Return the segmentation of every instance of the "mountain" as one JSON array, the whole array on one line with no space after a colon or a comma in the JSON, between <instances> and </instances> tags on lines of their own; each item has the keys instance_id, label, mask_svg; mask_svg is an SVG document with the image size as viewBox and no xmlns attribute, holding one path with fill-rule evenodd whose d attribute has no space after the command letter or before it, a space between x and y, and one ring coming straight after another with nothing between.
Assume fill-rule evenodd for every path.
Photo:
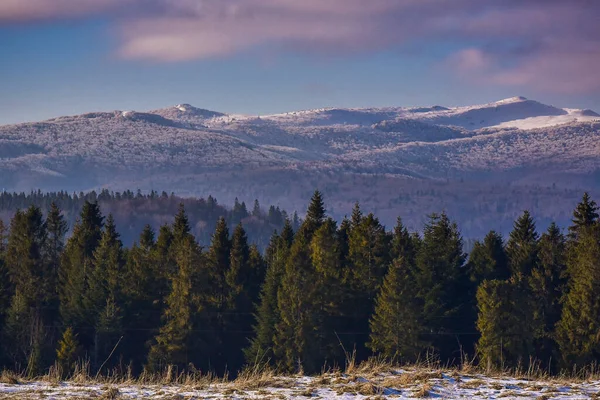
<instances>
[{"instance_id":1,"label":"mountain","mask_svg":"<svg viewBox=\"0 0 600 400\"><path fill-rule=\"evenodd\" d=\"M355 109L331 108L262 116L235 115L198 108L185 104L147 112L122 111L90 113L56 118L42 122L0 126L0 188L7 190L87 190L96 188L158 190L174 191L182 195L216 195L221 202L232 203L235 196L251 201L255 198L293 210L302 210L312 190L319 188L326 193L330 212L339 218L348 213L353 202L360 201L366 209L376 211L391 225L397 215L403 215L416 229L426 213L444 209L461 222L468 236L480 235L484 219L496 221L499 230L507 231L515 216L525 208L536 210L546 206L546 215L540 215L542 223L555 219L568 222L569 213L584 189L600 193L600 116L593 111L553 107L520 96L487 104L464 107L399 107Z\"/></svg>"}]
</instances>

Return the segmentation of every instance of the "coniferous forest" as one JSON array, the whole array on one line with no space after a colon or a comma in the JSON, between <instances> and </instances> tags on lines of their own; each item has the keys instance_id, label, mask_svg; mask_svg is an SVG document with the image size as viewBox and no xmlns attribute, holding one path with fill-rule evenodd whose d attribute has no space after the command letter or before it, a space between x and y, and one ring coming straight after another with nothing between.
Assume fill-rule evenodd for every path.
<instances>
[{"instance_id":1,"label":"coniferous forest","mask_svg":"<svg viewBox=\"0 0 600 400\"><path fill-rule=\"evenodd\" d=\"M375 355L402 362L413 362L429 356L447 364L458 363L464 355L475 356L480 365L492 368L510 368L535 363L552 372L600 362L600 225L596 203L586 194L574 210L571 226L564 231L555 224L539 233L534 218L527 210L515 221L513 231L505 238L492 230L466 255L458 226L444 213L431 215L420 233L408 231L401 221L389 232L373 214L364 214L357 203L351 215L338 223L329 217L320 191L312 196L303 222L285 218L264 249L251 242L243 222L232 225L221 217L205 246L194 234L185 204L181 204L169 223L156 230L147 224L131 246L124 246L113 214L103 215L97 199L83 199L74 225L69 227L63 211L55 201L43 208L39 203L20 210L0 226L0 361L3 366L35 377L55 365L67 378L82 359L89 363L92 373L160 371L168 366L226 374L253 364L266 364L285 372L318 372L325 366L343 365L351 353L360 361Z\"/></svg>"}]
</instances>

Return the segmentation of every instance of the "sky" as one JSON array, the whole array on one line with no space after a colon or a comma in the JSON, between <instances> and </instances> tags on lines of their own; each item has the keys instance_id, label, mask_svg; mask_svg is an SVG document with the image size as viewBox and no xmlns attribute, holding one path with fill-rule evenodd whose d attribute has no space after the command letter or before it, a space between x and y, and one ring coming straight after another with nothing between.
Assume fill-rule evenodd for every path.
<instances>
[{"instance_id":1,"label":"sky","mask_svg":"<svg viewBox=\"0 0 600 400\"><path fill-rule=\"evenodd\" d=\"M448 106L484 103L518 95L561 107L600 109L600 0L164 0L0 0L0 125L96 111L127 110L144 111L183 103L223 112L260 115L321 107L358 107L440 105Z\"/></svg>"}]
</instances>

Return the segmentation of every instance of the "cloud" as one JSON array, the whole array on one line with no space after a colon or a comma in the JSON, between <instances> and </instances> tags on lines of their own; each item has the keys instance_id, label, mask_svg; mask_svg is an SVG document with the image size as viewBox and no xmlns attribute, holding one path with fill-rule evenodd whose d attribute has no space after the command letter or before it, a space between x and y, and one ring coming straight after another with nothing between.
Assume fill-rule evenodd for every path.
<instances>
[{"instance_id":1,"label":"cloud","mask_svg":"<svg viewBox=\"0 0 600 400\"><path fill-rule=\"evenodd\" d=\"M600 70L600 2L596 0L355 0L0 0L0 24L71 18L84 18L103 15L113 21L113 27L121 40L118 54L124 58L170 62L223 57L268 47L271 52L298 52L332 56L365 55L382 50L396 50L407 44L420 46L426 53L430 44L465 44L441 63L462 79L497 85L525 85L550 91L592 92L600 90L595 71Z\"/></svg>"}]
</instances>

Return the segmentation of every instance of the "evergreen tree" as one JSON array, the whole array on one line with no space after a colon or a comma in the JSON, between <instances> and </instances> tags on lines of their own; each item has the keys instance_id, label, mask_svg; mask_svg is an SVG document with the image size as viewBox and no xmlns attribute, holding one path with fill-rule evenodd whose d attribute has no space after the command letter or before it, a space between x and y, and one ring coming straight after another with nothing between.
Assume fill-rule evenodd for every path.
<instances>
[{"instance_id":1,"label":"evergreen tree","mask_svg":"<svg viewBox=\"0 0 600 400\"><path fill-rule=\"evenodd\" d=\"M175 241L182 240L186 236L190 234L190 229L189 220L184 207L183 203L180 203L173 225L172 231Z\"/></svg>"},{"instance_id":2,"label":"evergreen tree","mask_svg":"<svg viewBox=\"0 0 600 400\"><path fill-rule=\"evenodd\" d=\"M576 241L579 237L581 230L591 227L594 223L598 221L599 216L598 211L599 209L596 202L591 199L590 195L586 191L581 201L577 206L573 213L572 225L569 228L569 239Z\"/></svg>"},{"instance_id":3,"label":"evergreen tree","mask_svg":"<svg viewBox=\"0 0 600 400\"><path fill-rule=\"evenodd\" d=\"M496 367L502 368L509 367L515 367L524 363L526 365L534 354L534 339L539 333L532 310L534 305L528 289L523 281L519 280L504 281L492 280L482 282L477 292L477 300L479 312L477 323L477 328L481 335L477 344L477 350L481 360L481 364L489 368Z\"/></svg>"},{"instance_id":4,"label":"evergreen tree","mask_svg":"<svg viewBox=\"0 0 600 400\"><path fill-rule=\"evenodd\" d=\"M530 276L532 269L537 265L538 237L535 224L531 215L528 211L525 211L517 220L507 242L506 249L508 255L511 272L516 279L524 279Z\"/></svg>"},{"instance_id":5,"label":"evergreen tree","mask_svg":"<svg viewBox=\"0 0 600 400\"><path fill-rule=\"evenodd\" d=\"M393 232L391 247L391 259L395 260L399 257L403 257L409 264L414 264L417 248L414 238L408 231L408 230L404 225L401 218L398 216L396 225Z\"/></svg>"},{"instance_id":6,"label":"evergreen tree","mask_svg":"<svg viewBox=\"0 0 600 400\"><path fill-rule=\"evenodd\" d=\"M370 321L370 342L366 345L375 352L379 352L386 357L392 359L399 359L403 361L415 361L422 350L427 348L427 344L423 342L422 335L423 324L421 320L421 306L420 301L416 296L412 266L401 257L394 261L387 274L376 301L375 312Z\"/></svg>"},{"instance_id":7,"label":"evergreen tree","mask_svg":"<svg viewBox=\"0 0 600 400\"><path fill-rule=\"evenodd\" d=\"M160 370L168 365L174 365L184 369L190 362L199 366L206 352L206 348L201 347L201 337L194 331L205 327L199 324L198 314L200 310L199 292L201 277L202 254L200 249L192 236L188 234L175 248L175 257L178 268L177 273L171 278L171 290L166 300L167 304L163 317L163 322L148 355L148 369L153 370Z\"/></svg>"},{"instance_id":8,"label":"evergreen tree","mask_svg":"<svg viewBox=\"0 0 600 400\"><path fill-rule=\"evenodd\" d=\"M600 359L600 317L600 296L597 295L600 291L600 228L597 224L594 228L584 230L579 233L578 240L573 250L573 256L569 260L569 275L568 290L564 299L562 316L557 326L556 338L566 365L586 365Z\"/></svg>"},{"instance_id":9,"label":"evergreen tree","mask_svg":"<svg viewBox=\"0 0 600 400\"><path fill-rule=\"evenodd\" d=\"M561 297L566 290L566 240L555 223L552 223L548 229L541 237L539 243L539 264L533 269L530 284L535 306L536 317L541 326L541 332L536 341L536 357L544 362L555 361L559 359L558 349L554 339L555 326L560 319L562 311Z\"/></svg>"},{"instance_id":10,"label":"evergreen tree","mask_svg":"<svg viewBox=\"0 0 600 400\"><path fill-rule=\"evenodd\" d=\"M250 262L250 249L248 245L246 233L242 225L238 224L234 231L231 242L230 261L229 269L225 272L226 298L223 312L224 324L223 329L224 357L228 367L234 372L243 366L243 349L247 344L251 335L253 303L255 300L253 292L256 278Z\"/></svg>"},{"instance_id":11,"label":"evergreen tree","mask_svg":"<svg viewBox=\"0 0 600 400\"><path fill-rule=\"evenodd\" d=\"M372 213L362 218L360 224L351 228L349 236L349 245L345 277L345 281L350 293L346 303L351 313L346 317L346 331L357 333L346 337L352 347L356 347L359 358L364 358L367 354L365 344L369 339L368 335L369 329L369 319L373 312L375 300L390 263L389 238L379 221Z\"/></svg>"},{"instance_id":12,"label":"evergreen tree","mask_svg":"<svg viewBox=\"0 0 600 400\"><path fill-rule=\"evenodd\" d=\"M511 273L509 268L508 257L505 250L502 235L494 231L490 231L485 237L483 242L476 241L470 254L468 266L470 276L470 280L474 283L475 287L485 280L505 280L509 278Z\"/></svg>"},{"instance_id":13,"label":"evergreen tree","mask_svg":"<svg viewBox=\"0 0 600 400\"><path fill-rule=\"evenodd\" d=\"M54 273L57 278L58 272L60 265L60 258L65 246L65 236L68 230L68 225L64 218L62 212L54 202L50 206L46 222L48 236L46 254L48 258L48 261L54 270Z\"/></svg>"},{"instance_id":14,"label":"evergreen tree","mask_svg":"<svg viewBox=\"0 0 600 400\"><path fill-rule=\"evenodd\" d=\"M90 310L86 303L89 279L94 269L94 254L102 238L102 230L104 223L104 219L97 204L86 201L81 211L79 220L74 227L72 235L67 242L61 261L59 276L60 313L64 325L71 326L78 335L80 341L85 351L91 350L93 342L93 332L88 329L79 329L83 327L90 327L89 322L94 320L94 316L89 313Z\"/></svg>"},{"instance_id":15,"label":"evergreen tree","mask_svg":"<svg viewBox=\"0 0 600 400\"><path fill-rule=\"evenodd\" d=\"M133 360L136 370L145 361L146 349L152 337L152 331L160 326L160 316L162 312L162 304L164 280L155 258L155 250L154 233L151 227L147 225L140 236L140 245L134 244L127 254L123 286L125 302L125 313L124 324L125 330L135 330L136 334L127 336L123 347L127 352L128 358Z\"/></svg>"},{"instance_id":16,"label":"evergreen tree","mask_svg":"<svg viewBox=\"0 0 600 400\"><path fill-rule=\"evenodd\" d=\"M310 242L312 236L325 220L325 208L322 193L317 190L314 193L311 199L307 212L306 218L298 232L305 236L307 242Z\"/></svg>"},{"instance_id":17,"label":"evergreen tree","mask_svg":"<svg viewBox=\"0 0 600 400\"><path fill-rule=\"evenodd\" d=\"M208 301L208 305L211 316L211 326L214 332L206 339L210 344L211 352L209 357L211 364L218 371L222 371L226 368L224 333L226 329L226 324L225 317L230 310L228 303L229 287L227 281L227 275L230 269L231 257L231 243L226 222L222 217L217 223L208 252L208 256L210 283L210 292Z\"/></svg>"},{"instance_id":18,"label":"evergreen tree","mask_svg":"<svg viewBox=\"0 0 600 400\"><path fill-rule=\"evenodd\" d=\"M65 378L69 377L74 371L79 355L79 344L77 340L77 336L74 332L72 328L68 327L64 332L61 339L58 344L56 355L58 365L60 369L61 376Z\"/></svg>"},{"instance_id":19,"label":"evergreen tree","mask_svg":"<svg viewBox=\"0 0 600 400\"><path fill-rule=\"evenodd\" d=\"M48 350L49 346L47 339L46 327L52 323L52 315L48 311L53 304L55 290L53 277L56 270L48 262L45 252L47 239L46 225L41 210L32 205L26 212L17 211L11 222L11 226L6 253L6 261L15 292L12 298L7 320L7 336L11 342L11 350L13 361L27 366L28 374L36 374L40 372L44 364L49 364Z\"/></svg>"},{"instance_id":20,"label":"evergreen tree","mask_svg":"<svg viewBox=\"0 0 600 400\"><path fill-rule=\"evenodd\" d=\"M98 368L100 364L109 354L122 334L122 311L118 305L124 301L122 282L124 278L124 270L125 260L120 236L117 232L113 216L108 214L100 242L94 254L94 264L88 280L88 290L86 294L86 301L87 313L91 318L88 323L95 327L94 350L92 358L92 364L94 368ZM107 363L109 369L111 364Z\"/></svg>"},{"instance_id":21,"label":"evergreen tree","mask_svg":"<svg viewBox=\"0 0 600 400\"><path fill-rule=\"evenodd\" d=\"M474 323L471 319L468 296L468 279L466 270L463 266L466 257L463 251L463 241L456 224L451 222L444 212L440 215L433 214L425 226L423 238L416 259L416 267L415 274L418 291L417 295L423 303L423 319L426 330L430 335L433 348L440 356L442 360L459 359L461 347L469 348L472 337L459 335L463 332L470 332Z\"/></svg>"},{"instance_id":22,"label":"evergreen tree","mask_svg":"<svg viewBox=\"0 0 600 400\"><path fill-rule=\"evenodd\" d=\"M351 217L351 228L355 228L359 226L361 224L363 217L363 215L358 202L356 202L353 207Z\"/></svg>"},{"instance_id":23,"label":"evergreen tree","mask_svg":"<svg viewBox=\"0 0 600 400\"><path fill-rule=\"evenodd\" d=\"M8 269L5 262L6 252L6 240L7 234L4 222L0 218L0 365L3 365L4 359L6 351L5 347L8 342L4 337L4 332L5 318L10 305L10 300L14 293L13 286L10 281Z\"/></svg>"},{"instance_id":24,"label":"evergreen tree","mask_svg":"<svg viewBox=\"0 0 600 400\"><path fill-rule=\"evenodd\" d=\"M313 319L312 323L314 324L312 341L319 347L319 352L322 358L321 364L326 363L330 364L343 362L343 354L338 333L343 333L344 326L342 318L346 312L344 308L344 301L346 297L343 271L341 263L342 258L340 254L341 246L335 221L328 218L315 233L311 242L311 257L315 273L314 290Z\"/></svg>"},{"instance_id":25,"label":"evergreen tree","mask_svg":"<svg viewBox=\"0 0 600 400\"><path fill-rule=\"evenodd\" d=\"M282 367L290 371L301 371L314 372L321 366L318 352L319 348L313 339L314 288L315 276L310 255L310 246L305 236L298 233L291 248L282 278L281 286L278 292L278 299L279 319L274 337L274 353ZM302 226L300 232L305 231L306 227Z\"/></svg>"},{"instance_id":26,"label":"evergreen tree","mask_svg":"<svg viewBox=\"0 0 600 400\"><path fill-rule=\"evenodd\" d=\"M267 268L265 278L261 288L260 297L255 316L254 335L249 347L245 351L246 361L250 364L259 364L267 362L273 364L275 363L274 346L274 339L276 331L276 327L280 322L280 317L278 305L278 293L280 289L282 277L284 273L286 260L288 259L290 248L292 244L294 234L291 226L291 222L287 220L281 235L274 234L266 251L266 258Z\"/></svg>"}]
</instances>

